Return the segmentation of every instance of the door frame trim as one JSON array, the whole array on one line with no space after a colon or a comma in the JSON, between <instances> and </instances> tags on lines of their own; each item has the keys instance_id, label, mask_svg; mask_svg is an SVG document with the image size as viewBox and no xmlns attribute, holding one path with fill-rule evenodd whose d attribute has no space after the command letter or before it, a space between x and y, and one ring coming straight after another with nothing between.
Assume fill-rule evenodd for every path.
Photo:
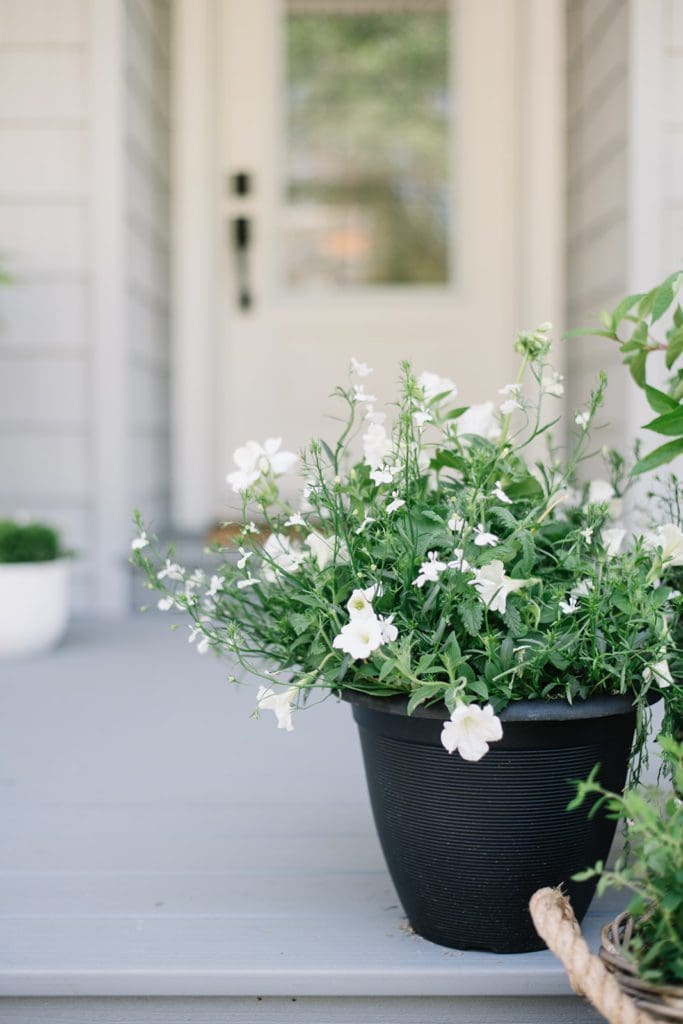
<instances>
[{"instance_id":1,"label":"door frame trim","mask_svg":"<svg viewBox=\"0 0 683 1024\"><path fill-rule=\"evenodd\" d=\"M226 271L221 252L221 184L216 143L217 125L215 38L217 0L173 0L172 97L173 136L171 156L173 186L171 248L172 311L171 334L172 353L171 414L172 521L177 530L199 532L209 525L221 488L214 469L217 414L217 357L223 329L221 313L223 298L217 275ZM517 73L520 79L520 104L517 129L519 140L516 172L519 201L517 319L522 328L550 318L560 332L564 325L565 101L565 21L563 0L510 0L518 8Z\"/></svg>"}]
</instances>

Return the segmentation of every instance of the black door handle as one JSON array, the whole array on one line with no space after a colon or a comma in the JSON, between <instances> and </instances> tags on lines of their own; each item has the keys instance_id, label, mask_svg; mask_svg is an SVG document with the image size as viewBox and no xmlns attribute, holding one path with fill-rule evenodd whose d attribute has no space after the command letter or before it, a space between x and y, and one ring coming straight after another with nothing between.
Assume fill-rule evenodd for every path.
<instances>
[{"instance_id":1,"label":"black door handle","mask_svg":"<svg viewBox=\"0 0 683 1024\"><path fill-rule=\"evenodd\" d=\"M247 217L241 216L233 219L231 227L232 243L235 253L235 261L237 281L237 297L238 307L242 310L249 310L252 305L252 296L249 281L249 264L248 253L251 242L252 226L250 221Z\"/></svg>"}]
</instances>

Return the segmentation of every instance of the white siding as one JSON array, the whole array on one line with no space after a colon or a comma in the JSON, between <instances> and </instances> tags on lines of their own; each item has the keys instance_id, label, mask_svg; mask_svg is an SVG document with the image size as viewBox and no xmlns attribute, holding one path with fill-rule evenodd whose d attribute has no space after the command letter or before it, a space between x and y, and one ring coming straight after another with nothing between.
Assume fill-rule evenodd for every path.
<instances>
[{"instance_id":1,"label":"white siding","mask_svg":"<svg viewBox=\"0 0 683 1024\"><path fill-rule=\"evenodd\" d=\"M135 503L154 514L157 526L165 526L168 504L168 283L169 183L168 179L169 11L165 0L0 0L0 261L15 279L0 291L0 517L18 512L51 520L62 528L66 545L77 552L76 607L93 612L104 606L111 575L123 564L130 511ZM103 49L116 64L119 72L112 101L123 111L122 128L111 124L123 167L124 285L119 330L114 336L125 366L118 382L103 379L98 324L102 302L118 294L108 290L115 278L101 276L97 253L103 240L92 231L102 204L117 202L97 179L102 135L101 113L92 97L92 84ZM99 388L112 386L124 426L115 444L123 447L124 482L112 474L110 503L106 471L98 464L102 450ZM111 557L94 550L103 531L102 507L116 508L116 539ZM101 12L105 7L121 30L103 38Z\"/></svg>"},{"instance_id":2,"label":"white siding","mask_svg":"<svg viewBox=\"0 0 683 1024\"><path fill-rule=\"evenodd\" d=\"M126 122L125 153L127 264L126 294L127 308L128 410L127 436L130 460L130 502L154 518L156 530L165 528L169 502L168 400L169 386L169 59L169 10L167 0L125 0L125 59L124 76Z\"/></svg>"},{"instance_id":3,"label":"white siding","mask_svg":"<svg viewBox=\"0 0 683 1024\"><path fill-rule=\"evenodd\" d=\"M0 289L0 516L22 513L51 520L63 529L65 544L79 552L76 574L76 603L87 603L91 584L90 541L93 527L88 483L89 437L87 286L87 223L88 211L86 95L84 79L87 51L84 0L0 0L0 241L2 265L16 278L11 286Z\"/></svg>"},{"instance_id":4,"label":"white siding","mask_svg":"<svg viewBox=\"0 0 683 1024\"><path fill-rule=\"evenodd\" d=\"M662 220L664 227L662 243L662 253L665 266L672 269L683 265L683 3L679 0L665 0L664 8L662 44L663 53L662 66L662 165L661 195L663 207Z\"/></svg>"},{"instance_id":5,"label":"white siding","mask_svg":"<svg viewBox=\"0 0 683 1024\"><path fill-rule=\"evenodd\" d=\"M567 0L568 59L567 68L568 139L567 220L567 322L571 328L593 325L599 311L613 307L628 290L628 201L629 143L628 4L623 0ZM601 368L609 372L610 380L604 417L612 426L600 441L617 444L624 435L628 413L622 394L628 379L617 350L603 339L575 339L567 343L568 395L570 410L583 403Z\"/></svg>"}]
</instances>

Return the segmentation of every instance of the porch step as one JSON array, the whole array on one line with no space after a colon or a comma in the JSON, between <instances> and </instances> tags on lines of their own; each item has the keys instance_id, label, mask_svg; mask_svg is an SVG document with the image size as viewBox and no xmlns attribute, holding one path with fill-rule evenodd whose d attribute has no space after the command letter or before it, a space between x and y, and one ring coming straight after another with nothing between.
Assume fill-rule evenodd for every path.
<instances>
[{"instance_id":1,"label":"porch step","mask_svg":"<svg viewBox=\"0 0 683 1024\"><path fill-rule=\"evenodd\" d=\"M508 957L443 949L414 935L407 926L385 868L372 823L354 725L347 707L331 701L297 716L293 735L275 729L270 714L252 721L253 690L226 685L227 665L197 656L182 636L170 634L159 615L118 625L79 623L61 649L43 660L1 667L4 713L0 727L2 770L1 807L6 839L0 850L0 1021L45 1024L180 1024L224 1022L450 1022L525 1024L582 1024L599 1020L572 992L558 962L547 952ZM593 944L613 905L592 910L586 928Z\"/></svg>"}]
</instances>

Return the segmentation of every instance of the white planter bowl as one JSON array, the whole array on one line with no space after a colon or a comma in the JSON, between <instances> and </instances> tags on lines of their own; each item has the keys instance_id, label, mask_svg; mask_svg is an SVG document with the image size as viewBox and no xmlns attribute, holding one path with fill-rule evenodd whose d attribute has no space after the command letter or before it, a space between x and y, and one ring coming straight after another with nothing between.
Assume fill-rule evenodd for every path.
<instances>
[{"instance_id":1,"label":"white planter bowl","mask_svg":"<svg viewBox=\"0 0 683 1024\"><path fill-rule=\"evenodd\" d=\"M41 653L53 647L61 640L67 625L69 609L69 559L57 559L43 562L9 563L0 563L0 658L22 657Z\"/></svg>"}]
</instances>

